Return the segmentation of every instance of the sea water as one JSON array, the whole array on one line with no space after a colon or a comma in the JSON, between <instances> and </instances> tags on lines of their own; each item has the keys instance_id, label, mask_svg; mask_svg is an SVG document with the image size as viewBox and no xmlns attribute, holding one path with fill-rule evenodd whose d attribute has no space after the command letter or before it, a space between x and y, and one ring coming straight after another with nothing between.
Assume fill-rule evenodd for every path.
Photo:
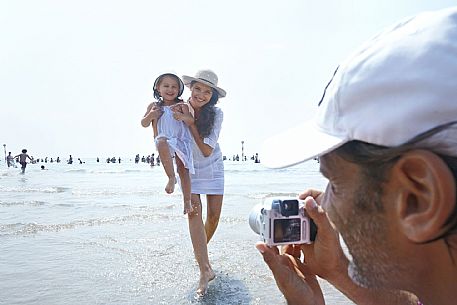
<instances>
[{"instance_id":1,"label":"sea water","mask_svg":"<svg viewBox=\"0 0 457 305\"><path fill-rule=\"evenodd\" d=\"M274 281L271 273L254 245L260 238L249 227L248 216L253 206L260 203L265 196L295 196L308 187L323 189L326 183L319 173L317 162L313 160L288 169L272 170L251 161L239 162L225 161L225 197L219 226L208 247L210 260L217 278L210 283L207 295L198 299L195 294L199 273L194 257L187 225L187 217L183 215L182 195L178 186L172 195L165 193L164 189L167 179L162 167L139 163L127 159L121 163L110 164L87 160L85 164L41 163L28 165L24 175L20 174L20 169L3 167L0 172L0 304L272 304L286 304ZM352 304L341 294L323 281L324 292L328 304ZM45 164L45 171L39 168Z\"/></svg>"}]
</instances>

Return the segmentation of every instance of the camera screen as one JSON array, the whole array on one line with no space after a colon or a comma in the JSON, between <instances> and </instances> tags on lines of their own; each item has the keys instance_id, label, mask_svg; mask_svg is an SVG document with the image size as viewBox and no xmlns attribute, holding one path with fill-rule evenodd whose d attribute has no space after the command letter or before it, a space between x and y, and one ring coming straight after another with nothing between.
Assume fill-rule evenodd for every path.
<instances>
[{"instance_id":1,"label":"camera screen","mask_svg":"<svg viewBox=\"0 0 457 305\"><path fill-rule=\"evenodd\" d=\"M287 219L274 219L274 242L276 243L291 242L300 241L301 237L301 218L291 218Z\"/></svg>"}]
</instances>

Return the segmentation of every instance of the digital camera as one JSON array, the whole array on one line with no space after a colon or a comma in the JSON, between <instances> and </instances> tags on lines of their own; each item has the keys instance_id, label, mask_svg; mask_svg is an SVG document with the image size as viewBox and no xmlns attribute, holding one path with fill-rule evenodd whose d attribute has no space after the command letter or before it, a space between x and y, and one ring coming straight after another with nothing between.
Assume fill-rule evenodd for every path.
<instances>
[{"instance_id":1,"label":"digital camera","mask_svg":"<svg viewBox=\"0 0 457 305\"><path fill-rule=\"evenodd\" d=\"M259 234L263 242L270 246L277 245L312 243L315 239L317 232L317 228L314 222L308 217L304 207L303 201L288 196L283 198L266 198L262 204L256 205L250 213L249 218L249 224L251 228L255 233Z\"/></svg>"}]
</instances>

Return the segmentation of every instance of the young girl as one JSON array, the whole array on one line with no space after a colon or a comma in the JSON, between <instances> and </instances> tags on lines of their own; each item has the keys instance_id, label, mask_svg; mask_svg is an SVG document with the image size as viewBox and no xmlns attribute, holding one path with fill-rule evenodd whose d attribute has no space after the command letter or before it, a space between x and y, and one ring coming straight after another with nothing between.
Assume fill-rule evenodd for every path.
<instances>
[{"instance_id":1,"label":"young girl","mask_svg":"<svg viewBox=\"0 0 457 305\"><path fill-rule=\"evenodd\" d=\"M180 97L184 89L184 84L178 76L170 73L166 73L159 76L154 83L154 96L157 101L150 104L147 108L146 113L141 121L143 127L153 126L155 142L163 167L168 178L168 182L164 190L171 195L174 191L176 180L173 161L174 156L180 180L184 203L184 214L191 213L193 210L191 203L191 195L190 174L194 174L193 158L192 153L192 137L186 124L174 118L173 106L182 101Z\"/></svg>"}]
</instances>

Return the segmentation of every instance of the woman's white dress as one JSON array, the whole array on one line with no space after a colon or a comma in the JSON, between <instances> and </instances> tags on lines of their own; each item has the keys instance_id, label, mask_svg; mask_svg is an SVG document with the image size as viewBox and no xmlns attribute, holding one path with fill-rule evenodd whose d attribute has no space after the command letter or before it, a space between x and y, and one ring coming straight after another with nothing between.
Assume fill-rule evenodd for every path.
<instances>
[{"instance_id":1,"label":"woman's white dress","mask_svg":"<svg viewBox=\"0 0 457 305\"><path fill-rule=\"evenodd\" d=\"M170 149L171 156L177 155L181 160L186 168L188 169L190 174L194 174L194 164L192 151L193 145L193 139L186 124L181 121L176 120L173 116L173 112L169 106L163 106L163 113L157 123L157 128L158 134L155 140L156 144L159 138L166 138Z\"/></svg>"},{"instance_id":2,"label":"woman's white dress","mask_svg":"<svg viewBox=\"0 0 457 305\"><path fill-rule=\"evenodd\" d=\"M213 151L211 155L207 157L204 156L192 138L193 146L193 153L195 173L191 175L191 192L194 194L211 194L224 195L224 170L223 157L218 142L218 140L221 129L223 118L223 113L221 109L215 106L216 113L213 130L208 136L203 139L204 143L212 147Z\"/></svg>"}]
</instances>

